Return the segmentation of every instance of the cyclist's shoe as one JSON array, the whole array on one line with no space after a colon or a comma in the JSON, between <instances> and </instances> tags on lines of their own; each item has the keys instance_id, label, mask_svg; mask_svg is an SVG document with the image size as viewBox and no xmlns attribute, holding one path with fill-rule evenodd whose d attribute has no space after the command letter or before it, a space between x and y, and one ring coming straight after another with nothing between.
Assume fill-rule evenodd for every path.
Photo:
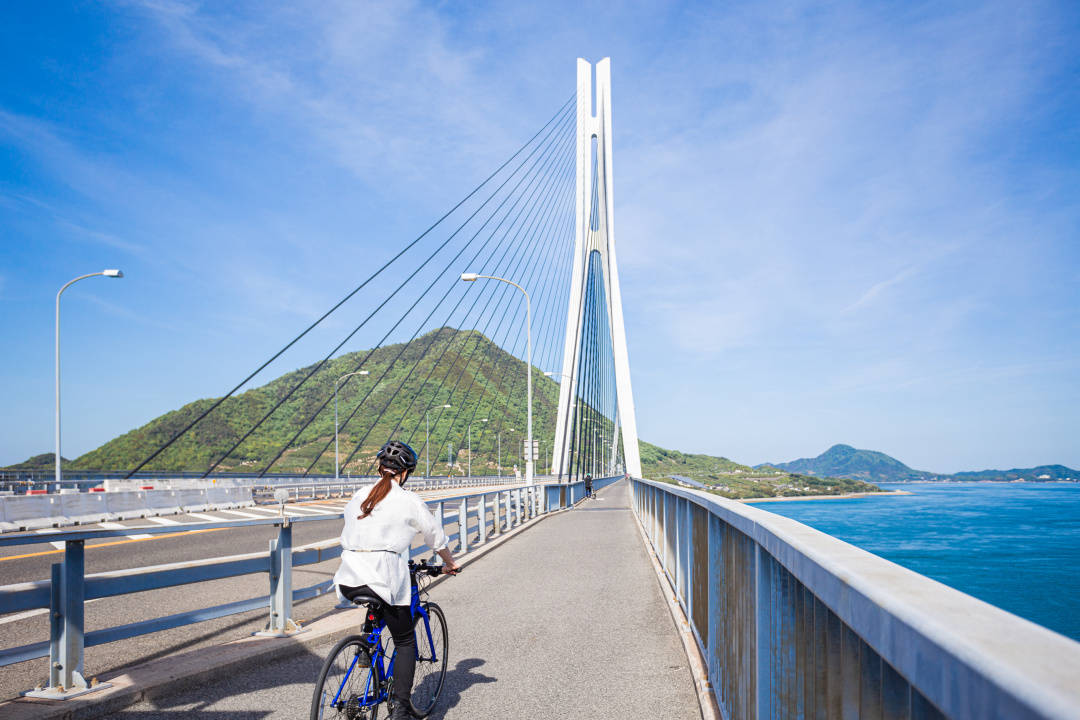
<instances>
[{"instance_id":1,"label":"cyclist's shoe","mask_svg":"<svg viewBox=\"0 0 1080 720\"><path fill-rule=\"evenodd\" d=\"M408 703L404 703L397 702L394 706L387 720L415 720L415 716L411 712L408 706Z\"/></svg>"}]
</instances>

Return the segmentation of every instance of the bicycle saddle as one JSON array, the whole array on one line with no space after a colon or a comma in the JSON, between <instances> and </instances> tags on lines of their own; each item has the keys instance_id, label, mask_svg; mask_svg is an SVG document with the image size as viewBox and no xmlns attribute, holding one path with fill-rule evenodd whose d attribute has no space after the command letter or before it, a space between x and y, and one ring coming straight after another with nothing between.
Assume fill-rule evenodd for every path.
<instances>
[{"instance_id":1,"label":"bicycle saddle","mask_svg":"<svg viewBox=\"0 0 1080 720\"><path fill-rule=\"evenodd\" d=\"M347 598L354 604L358 606L364 605L368 605L373 611L378 612L382 610L385 603L380 597L372 593L360 593Z\"/></svg>"}]
</instances>

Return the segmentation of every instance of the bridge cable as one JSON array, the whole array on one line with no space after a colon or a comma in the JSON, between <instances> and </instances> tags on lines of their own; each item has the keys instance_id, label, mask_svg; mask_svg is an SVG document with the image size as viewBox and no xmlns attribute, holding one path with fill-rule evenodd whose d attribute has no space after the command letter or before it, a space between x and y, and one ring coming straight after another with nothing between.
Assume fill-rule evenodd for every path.
<instances>
[{"instance_id":1,"label":"bridge cable","mask_svg":"<svg viewBox=\"0 0 1080 720\"><path fill-rule=\"evenodd\" d=\"M348 294L247 376L213 404L125 475L125 479L131 477L178 440L252 379L344 304L407 252L438 226L450 215L470 199L509 165L545 131L565 110L576 98L572 95L539 130L509 158L461 200Z\"/></svg>"},{"instance_id":2,"label":"bridge cable","mask_svg":"<svg viewBox=\"0 0 1080 720\"><path fill-rule=\"evenodd\" d=\"M521 165L503 181L490 197L479 207L404 281L388 296L340 343L318 364L285 396L222 457L205 473L204 478L223 460L227 457L282 405L293 393L311 377L350 339L363 327L443 249L490 201L536 153L542 147L550 147L550 138L554 137L550 131L544 145L539 145L530 152ZM447 271L448 265L424 290L412 305L380 340L376 347L368 351L356 368L359 368L379 349L389 336L435 286ZM286 444L281 447L273 459L259 472L261 478L295 441L332 399L332 394L323 403L308 419ZM513 193L525 180L536 166L535 160L533 165L521 178L510 192ZM506 198L485 221L485 225L505 203ZM478 234L470 239L465 247L474 242ZM348 378L342 387L352 379ZM464 251L463 247L457 255Z\"/></svg>"}]
</instances>

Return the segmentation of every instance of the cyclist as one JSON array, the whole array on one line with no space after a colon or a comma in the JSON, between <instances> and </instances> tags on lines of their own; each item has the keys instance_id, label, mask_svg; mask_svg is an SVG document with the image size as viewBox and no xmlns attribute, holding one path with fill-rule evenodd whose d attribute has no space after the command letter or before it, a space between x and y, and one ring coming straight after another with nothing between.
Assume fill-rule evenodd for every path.
<instances>
[{"instance_id":1,"label":"cyclist","mask_svg":"<svg viewBox=\"0 0 1080 720\"><path fill-rule=\"evenodd\" d=\"M592 477L590 474L586 474L584 478L585 489L586 497L591 498L593 493L592 488Z\"/></svg>"},{"instance_id":2,"label":"cyclist","mask_svg":"<svg viewBox=\"0 0 1080 720\"><path fill-rule=\"evenodd\" d=\"M408 562L412 543L417 533L421 533L427 545L439 553L444 562L444 573L455 574L459 568L447 547L448 540L439 523L418 496L402 487L417 464L416 454L407 444L392 439L378 453L380 480L369 489L358 491L344 508L345 524L341 535L342 555L334 580L339 595L349 600L363 593L378 595L386 604L383 616L397 649L394 671L393 694L396 702L390 720L410 719L409 704L416 664L414 621L410 608L411 592Z\"/></svg>"}]
</instances>

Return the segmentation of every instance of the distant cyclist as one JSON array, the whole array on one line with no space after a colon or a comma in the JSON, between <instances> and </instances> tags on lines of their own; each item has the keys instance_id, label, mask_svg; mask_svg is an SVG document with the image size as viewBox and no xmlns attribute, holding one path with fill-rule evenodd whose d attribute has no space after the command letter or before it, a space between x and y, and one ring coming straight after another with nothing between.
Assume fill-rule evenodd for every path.
<instances>
[{"instance_id":1,"label":"distant cyclist","mask_svg":"<svg viewBox=\"0 0 1080 720\"><path fill-rule=\"evenodd\" d=\"M592 477L590 474L586 474L584 479L586 498L592 498Z\"/></svg>"},{"instance_id":2,"label":"distant cyclist","mask_svg":"<svg viewBox=\"0 0 1080 720\"><path fill-rule=\"evenodd\" d=\"M416 454L407 444L394 440L387 443L378 453L380 480L369 489L358 491L344 508L345 524L341 537L342 553L340 566L333 579L340 596L350 600L359 595L373 593L387 602L384 619L397 649L394 671L393 694L396 700L390 720L405 720L411 717L409 705L416 663L414 621L410 609L411 590L408 563L412 543L417 533L422 534L425 543L439 554L445 563L444 572L453 573L459 569L447 547L448 540L439 523L417 495L401 488L417 465Z\"/></svg>"}]
</instances>

